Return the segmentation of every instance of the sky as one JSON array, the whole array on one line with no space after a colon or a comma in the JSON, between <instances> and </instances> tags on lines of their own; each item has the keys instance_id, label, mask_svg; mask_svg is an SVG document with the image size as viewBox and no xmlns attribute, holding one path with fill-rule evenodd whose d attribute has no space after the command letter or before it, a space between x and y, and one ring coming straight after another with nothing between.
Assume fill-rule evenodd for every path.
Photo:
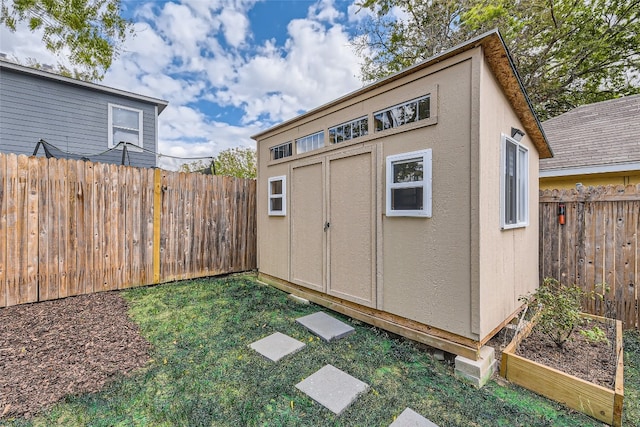
<instances>
[{"instance_id":1,"label":"sky","mask_svg":"<svg viewBox=\"0 0 640 427\"><path fill-rule=\"evenodd\" d=\"M159 117L159 153L179 157L207 157L231 147L256 147L250 136L359 88L363 85L360 79L360 58L355 54L351 42L368 11L360 11L355 0L178 0L167 1L122 0L123 15L134 22L134 35L126 40L121 54L108 70L101 84L166 100L169 104ZM23 24L14 34L0 26L0 51L23 62L30 57L43 64L65 63L64 57L56 57L44 48L40 34L31 32ZM169 169L177 168L180 162L161 156L159 166Z\"/></svg>"}]
</instances>

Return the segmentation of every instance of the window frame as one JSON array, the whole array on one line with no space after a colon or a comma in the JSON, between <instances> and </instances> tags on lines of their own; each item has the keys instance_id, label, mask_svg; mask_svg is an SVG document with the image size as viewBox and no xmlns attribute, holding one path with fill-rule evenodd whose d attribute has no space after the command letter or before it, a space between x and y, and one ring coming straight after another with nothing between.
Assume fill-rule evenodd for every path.
<instances>
[{"instance_id":1,"label":"window frame","mask_svg":"<svg viewBox=\"0 0 640 427\"><path fill-rule=\"evenodd\" d=\"M282 175L268 178L268 216L286 216L286 175ZM282 181L282 194L272 194L272 186L271 184L275 181ZM272 199L276 199L278 198L282 200L282 210L272 210L272 205L271 203Z\"/></svg>"},{"instance_id":2,"label":"window frame","mask_svg":"<svg viewBox=\"0 0 640 427\"><path fill-rule=\"evenodd\" d=\"M506 230L527 227L529 224L529 186L530 182L529 177L529 149L519 142L505 134L501 134L501 141L500 180L500 225L502 230ZM515 204L515 222L507 222L512 220L507 217L507 191L508 187L507 178L507 169L508 143L515 147L515 173L513 185L515 194L514 199L510 202ZM524 161L521 155L524 154Z\"/></svg>"},{"instance_id":3,"label":"window frame","mask_svg":"<svg viewBox=\"0 0 640 427\"><path fill-rule=\"evenodd\" d=\"M387 156L386 159L386 216L399 217L432 217L432 149L425 149L416 151ZM394 189L409 188L416 188L422 186L423 205L422 209L410 210L402 210L392 209L392 192ZM421 158L423 165L423 180L404 183L393 183L393 164L396 163ZM420 182L422 185L415 185Z\"/></svg>"},{"instance_id":4,"label":"window frame","mask_svg":"<svg viewBox=\"0 0 640 427\"><path fill-rule=\"evenodd\" d=\"M373 113L373 129L374 133L383 132L392 129L396 129L405 125L413 123L417 123L424 120L428 120L432 117L431 110L431 93L423 96L406 101ZM376 116L380 115L384 118L387 113L393 115L392 111L401 108L403 109L415 103L416 112L415 110L415 119L411 121L407 121L403 117L402 123L394 124L392 120L390 127L384 127L384 121ZM426 117L420 118L420 102L426 99L429 104L428 114ZM377 121L383 122L383 127L378 130Z\"/></svg>"},{"instance_id":5,"label":"window frame","mask_svg":"<svg viewBox=\"0 0 640 427\"><path fill-rule=\"evenodd\" d=\"M108 148L111 149L113 148L122 149L122 147L117 147L119 143L113 140L113 134L114 128L129 131L137 131L138 133L139 144L127 143L127 150L143 152L144 144L143 121L144 111L141 109L130 107L112 103L108 103ZM138 129L124 127L115 125L113 122L113 116L114 108L116 108L131 111L138 113Z\"/></svg>"},{"instance_id":6,"label":"window frame","mask_svg":"<svg viewBox=\"0 0 640 427\"><path fill-rule=\"evenodd\" d=\"M302 154L317 150L324 148L325 144L325 133L324 128L323 130L295 139L296 154ZM304 149L302 152L300 149L304 144ZM321 145L315 146L316 141ZM307 147L310 146L310 148Z\"/></svg>"},{"instance_id":7,"label":"window frame","mask_svg":"<svg viewBox=\"0 0 640 427\"><path fill-rule=\"evenodd\" d=\"M368 135L368 116L363 116L353 120L342 123L332 127L328 128L329 141L331 145L338 144ZM344 131L347 127L350 130L348 138ZM358 134L354 137L354 129L358 128ZM339 136L343 140L338 141Z\"/></svg>"},{"instance_id":8,"label":"window frame","mask_svg":"<svg viewBox=\"0 0 640 427\"><path fill-rule=\"evenodd\" d=\"M293 145L292 141L289 141L284 143L276 145L277 146L270 147L270 160L273 161L280 160L289 157L291 157L293 153ZM289 145L288 150L284 150L284 155L280 156L282 157L275 158L275 154L278 149L285 147Z\"/></svg>"}]
</instances>

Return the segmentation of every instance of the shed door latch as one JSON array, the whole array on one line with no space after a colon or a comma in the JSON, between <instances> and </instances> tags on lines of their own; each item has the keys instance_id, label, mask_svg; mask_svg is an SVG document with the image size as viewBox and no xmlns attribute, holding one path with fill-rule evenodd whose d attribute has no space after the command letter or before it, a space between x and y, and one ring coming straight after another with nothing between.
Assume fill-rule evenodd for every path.
<instances>
[{"instance_id":1,"label":"shed door latch","mask_svg":"<svg viewBox=\"0 0 640 427\"><path fill-rule=\"evenodd\" d=\"M324 226L324 231L326 232L329 227L330 227L330 223L328 222L326 222Z\"/></svg>"}]
</instances>

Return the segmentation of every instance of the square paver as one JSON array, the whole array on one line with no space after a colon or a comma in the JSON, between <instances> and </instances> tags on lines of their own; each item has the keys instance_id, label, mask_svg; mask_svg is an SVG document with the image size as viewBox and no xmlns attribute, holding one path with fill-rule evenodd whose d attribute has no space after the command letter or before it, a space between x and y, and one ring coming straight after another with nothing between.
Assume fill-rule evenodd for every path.
<instances>
[{"instance_id":1,"label":"square paver","mask_svg":"<svg viewBox=\"0 0 640 427\"><path fill-rule=\"evenodd\" d=\"M290 354L295 353L305 346L305 344L297 340L279 332L276 333L250 344L250 347L268 359L275 362Z\"/></svg>"},{"instance_id":2,"label":"square paver","mask_svg":"<svg viewBox=\"0 0 640 427\"><path fill-rule=\"evenodd\" d=\"M318 371L296 385L296 388L307 394L310 398L327 408L337 415L340 415L349 405L355 401L358 396L368 390L369 386L365 383L338 369L331 365L326 365Z\"/></svg>"},{"instance_id":3,"label":"square paver","mask_svg":"<svg viewBox=\"0 0 640 427\"><path fill-rule=\"evenodd\" d=\"M347 336L356 331L354 328L339 320L323 312L318 312L296 319L296 321L327 342L335 339L339 339Z\"/></svg>"},{"instance_id":4,"label":"square paver","mask_svg":"<svg viewBox=\"0 0 640 427\"><path fill-rule=\"evenodd\" d=\"M396 419L389 427L439 427L429 420L407 407Z\"/></svg>"}]
</instances>

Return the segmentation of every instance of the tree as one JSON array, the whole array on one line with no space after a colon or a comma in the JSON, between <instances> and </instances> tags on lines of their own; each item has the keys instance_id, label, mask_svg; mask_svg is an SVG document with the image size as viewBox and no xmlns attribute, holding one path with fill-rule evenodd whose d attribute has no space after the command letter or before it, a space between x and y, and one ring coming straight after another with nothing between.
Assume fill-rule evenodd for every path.
<instances>
[{"instance_id":1,"label":"tree","mask_svg":"<svg viewBox=\"0 0 640 427\"><path fill-rule=\"evenodd\" d=\"M256 151L252 148L241 148L231 148L220 152L214 161L215 163L216 174L221 175L234 176L240 178L256 178L257 174L256 161Z\"/></svg>"},{"instance_id":2,"label":"tree","mask_svg":"<svg viewBox=\"0 0 640 427\"><path fill-rule=\"evenodd\" d=\"M198 172L202 173L237 177L255 179L257 175L256 162L256 151L252 148L243 148L237 147L222 151L213 159L213 163L199 160L181 165L179 170L183 172Z\"/></svg>"},{"instance_id":3,"label":"tree","mask_svg":"<svg viewBox=\"0 0 640 427\"><path fill-rule=\"evenodd\" d=\"M356 47L363 58L362 74L365 82L377 79L439 53L461 42L494 28L500 30L510 51L524 86L540 119L547 119L581 105L640 92L640 0L458 0L367 0L360 5L375 12L373 18L365 21L362 31L365 36L356 39ZM403 10L405 19L394 19L392 11Z\"/></svg>"},{"instance_id":4,"label":"tree","mask_svg":"<svg viewBox=\"0 0 640 427\"><path fill-rule=\"evenodd\" d=\"M121 45L132 31L132 23L121 16L121 7L120 0L0 0L0 23L15 32L19 22L26 22L31 31L43 30L43 41L47 49L56 54L68 47L70 54L68 59L72 64L82 69L77 75L87 80L100 80L114 59L120 54Z\"/></svg>"}]
</instances>

